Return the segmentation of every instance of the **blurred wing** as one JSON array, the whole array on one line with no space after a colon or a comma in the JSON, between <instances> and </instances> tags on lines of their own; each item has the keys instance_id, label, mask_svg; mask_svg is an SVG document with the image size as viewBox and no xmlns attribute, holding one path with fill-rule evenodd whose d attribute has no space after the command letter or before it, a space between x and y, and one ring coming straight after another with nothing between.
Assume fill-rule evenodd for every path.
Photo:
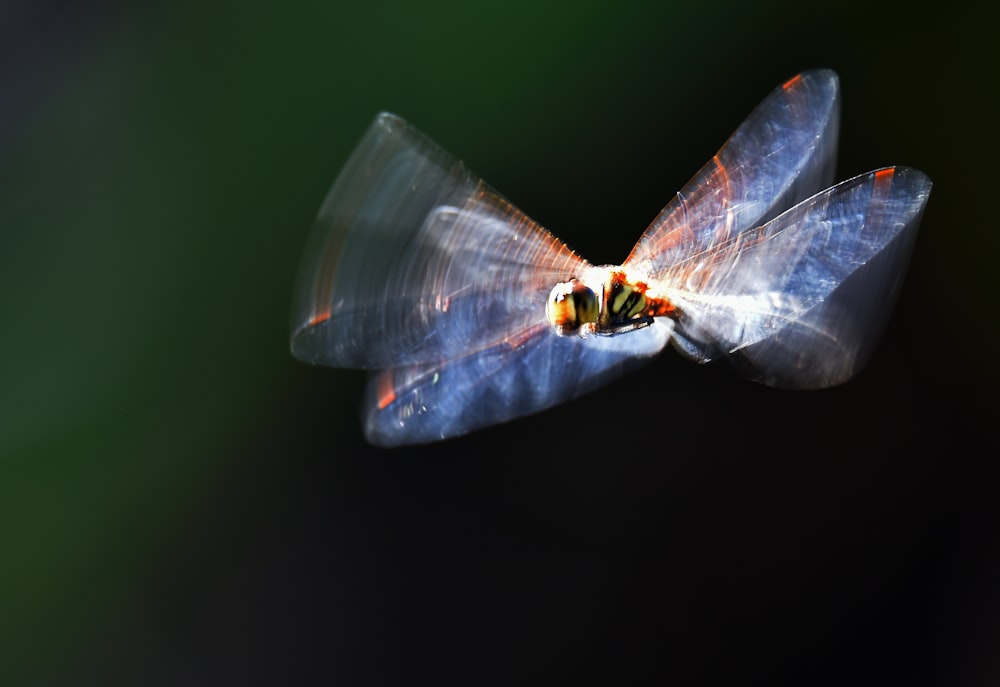
<instances>
[{"instance_id":1,"label":"blurred wing","mask_svg":"<svg viewBox=\"0 0 1000 687\"><path fill-rule=\"evenodd\" d=\"M383 112L375 119L335 182L322 207L306 249L293 310L291 345L293 355L303 361L340 367L385 368L443 361L493 346L545 322L545 302L552 285L576 275L588 264L487 186L458 161L400 118Z\"/></svg>"},{"instance_id":2,"label":"blurred wing","mask_svg":"<svg viewBox=\"0 0 1000 687\"><path fill-rule=\"evenodd\" d=\"M923 209L931 191L930 179L917 170L899 167L882 169L850 179L808 199L758 229L750 229L676 264L664 276L667 292L683 313L676 325L673 342L681 352L702 362L725 354L735 354L746 375L769 385L793 388L813 388L842 383L863 366L885 324L904 275Z\"/></svg>"},{"instance_id":3,"label":"blurred wing","mask_svg":"<svg viewBox=\"0 0 1000 687\"><path fill-rule=\"evenodd\" d=\"M367 440L375 445L390 446L430 442L453 437L540 411L584 394L642 365L664 348L670 338L672 322L663 318L647 327L619 336L560 336L547 324L535 327L520 340L511 340L441 364L425 364L381 371L372 375L362 409L362 420ZM566 432L568 444L579 440L579 426L555 429ZM582 418L580 425L589 426L591 418Z\"/></svg>"},{"instance_id":4,"label":"blurred wing","mask_svg":"<svg viewBox=\"0 0 1000 687\"><path fill-rule=\"evenodd\" d=\"M836 74L828 69L801 73L777 88L754 109L717 153L685 186L647 228L625 263L654 279L661 279L677 262L710 249L748 228L760 225L801 200L829 186L833 182L839 121L839 86Z\"/></svg>"}]
</instances>

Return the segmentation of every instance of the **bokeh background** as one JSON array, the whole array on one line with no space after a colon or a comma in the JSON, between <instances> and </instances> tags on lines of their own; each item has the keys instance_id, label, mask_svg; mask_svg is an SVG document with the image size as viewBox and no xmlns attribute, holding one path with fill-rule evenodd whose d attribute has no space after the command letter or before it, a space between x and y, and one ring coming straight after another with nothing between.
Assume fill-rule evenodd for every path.
<instances>
[{"instance_id":1,"label":"bokeh background","mask_svg":"<svg viewBox=\"0 0 1000 687\"><path fill-rule=\"evenodd\" d=\"M0 13L0 684L133 685L693 684L1000 685L1000 569L996 318L998 236L996 181L1000 23L989 3L635 2L147 2L6 1ZM843 91L840 178L892 163L918 167L936 182L898 306L876 356L858 380L825 393L777 393L667 355L640 373L550 412L440 445L383 452L365 445L357 419L363 373L307 367L290 359L287 336L292 283L310 223L341 164L378 110L392 110L412 121L532 216L594 262L620 262L648 222L772 87L811 66L837 69Z\"/></svg>"}]
</instances>

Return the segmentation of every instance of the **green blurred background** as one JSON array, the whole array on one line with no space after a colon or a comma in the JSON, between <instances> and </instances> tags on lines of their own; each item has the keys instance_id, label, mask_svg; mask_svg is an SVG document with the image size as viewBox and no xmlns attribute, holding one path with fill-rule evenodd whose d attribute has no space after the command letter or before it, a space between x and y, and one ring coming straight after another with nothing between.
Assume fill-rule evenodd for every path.
<instances>
[{"instance_id":1,"label":"green blurred background","mask_svg":"<svg viewBox=\"0 0 1000 687\"><path fill-rule=\"evenodd\" d=\"M558 684L634 683L639 675L693 685L730 677L751 684L858 684L864 675L885 684L995 684L1000 675L996 454L996 185L1000 22L987 4L742 2L268 3L8 1L0 9L0 684L440 684L506 684L530 674ZM410 120L594 263L621 261L648 222L773 86L811 66L837 69L843 90L840 178L892 163L918 167L935 182L900 303L879 352L861 380L827 394L777 395L669 357L634 379L548 414L437 447L385 452L364 446L357 417L363 374L303 366L289 357L287 337L292 282L310 222L342 163L377 111L392 110ZM608 411L631 397L658 432L556 440L550 428Z\"/></svg>"}]
</instances>

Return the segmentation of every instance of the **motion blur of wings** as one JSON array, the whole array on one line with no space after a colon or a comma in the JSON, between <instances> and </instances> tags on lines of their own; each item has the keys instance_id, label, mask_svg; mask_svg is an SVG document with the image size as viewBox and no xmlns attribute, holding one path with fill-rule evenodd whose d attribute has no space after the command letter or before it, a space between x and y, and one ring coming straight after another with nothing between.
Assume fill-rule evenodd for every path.
<instances>
[{"instance_id":1,"label":"motion blur of wings","mask_svg":"<svg viewBox=\"0 0 1000 687\"><path fill-rule=\"evenodd\" d=\"M829 70L800 73L770 93L721 148L655 218L621 266L594 267L529 218L445 151L398 116L379 114L340 173L320 211L306 249L293 308L292 355L308 363L372 370L362 409L362 426L370 443L389 446L442 440L533 413L582 395L646 363L668 345L699 363L726 357L750 380L790 389L820 388L844 383L864 366L881 334L901 284L932 182L922 173L906 167L886 167L833 185L840 106L837 76ZM638 312L628 327L602 332L598 324L569 333L553 326L546 309L555 285L595 274L625 274L631 289L662 295L669 309Z\"/></svg>"}]
</instances>

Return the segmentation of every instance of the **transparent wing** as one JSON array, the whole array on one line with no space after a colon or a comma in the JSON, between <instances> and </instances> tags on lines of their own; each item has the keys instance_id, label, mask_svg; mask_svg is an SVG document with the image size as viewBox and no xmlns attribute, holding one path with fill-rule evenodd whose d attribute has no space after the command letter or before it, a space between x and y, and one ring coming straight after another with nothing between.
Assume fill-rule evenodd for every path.
<instances>
[{"instance_id":1,"label":"transparent wing","mask_svg":"<svg viewBox=\"0 0 1000 687\"><path fill-rule=\"evenodd\" d=\"M863 365L882 330L902 280L931 185L927 176L913 169L899 167L882 169L847 180L797 205L760 228L747 230L678 262L663 275L669 296L682 310L674 331L674 344L683 354L701 361L733 353L748 377L771 385L795 388L815 388L844 382Z\"/></svg>"},{"instance_id":2,"label":"transparent wing","mask_svg":"<svg viewBox=\"0 0 1000 687\"><path fill-rule=\"evenodd\" d=\"M341 367L385 368L445 361L493 346L545 322L545 301L553 285L576 275L588 264L487 186L458 161L402 119L383 112L375 120L340 173L322 207L306 249L293 310L291 346L293 355L303 361Z\"/></svg>"},{"instance_id":3,"label":"transparent wing","mask_svg":"<svg viewBox=\"0 0 1000 687\"><path fill-rule=\"evenodd\" d=\"M664 279L667 274L676 275L675 265L682 260L705 251L750 227L758 226L794 204L829 186L833 181L839 125L839 83L835 73L827 69L803 72L771 92L742 123L719 151L685 186L663 210L645 231L624 264L656 279Z\"/></svg>"},{"instance_id":4,"label":"transparent wing","mask_svg":"<svg viewBox=\"0 0 1000 687\"><path fill-rule=\"evenodd\" d=\"M368 441L376 445L389 446L428 442L453 437L540 411L579 396L641 366L667 345L673 322L665 320L621 336L559 336L548 323L526 331L520 340L510 340L453 360L381 371L371 377L362 410L362 421Z\"/></svg>"}]
</instances>

